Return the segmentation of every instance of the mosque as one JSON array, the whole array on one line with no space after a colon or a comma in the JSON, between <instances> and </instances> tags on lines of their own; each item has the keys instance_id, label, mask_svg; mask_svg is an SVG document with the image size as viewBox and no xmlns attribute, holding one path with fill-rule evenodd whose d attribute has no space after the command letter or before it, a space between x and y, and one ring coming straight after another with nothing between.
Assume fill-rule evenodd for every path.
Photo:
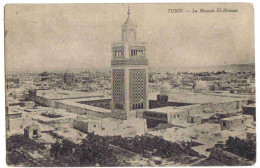
<instances>
[{"instance_id":1,"label":"mosque","mask_svg":"<svg viewBox=\"0 0 260 168\"><path fill-rule=\"evenodd\" d=\"M147 124L150 127L161 122L185 127L187 122L201 124L208 119L212 115L204 115L209 112L213 114L218 111L222 111L233 110L235 113L242 109L242 105L246 104L247 100L238 98L224 97L217 96L196 94L192 95L183 95L183 94L172 96L169 86L166 84L163 85L158 95L149 95L149 90L148 61L146 51L146 43L141 41L137 41L137 26L131 19L131 13L128 6L127 19L121 27L121 41L112 43L111 50L112 57L111 64L111 69L112 97L107 97L98 93L90 93L77 91L59 90L33 90L29 92L29 99L38 104L61 109L65 109L70 112L78 114L77 118L74 122L74 128L78 129L84 132L94 132L101 135L113 135L130 136L141 135L145 133L147 129ZM199 86L204 84L198 84L198 89L202 89Z\"/></svg>"}]
</instances>

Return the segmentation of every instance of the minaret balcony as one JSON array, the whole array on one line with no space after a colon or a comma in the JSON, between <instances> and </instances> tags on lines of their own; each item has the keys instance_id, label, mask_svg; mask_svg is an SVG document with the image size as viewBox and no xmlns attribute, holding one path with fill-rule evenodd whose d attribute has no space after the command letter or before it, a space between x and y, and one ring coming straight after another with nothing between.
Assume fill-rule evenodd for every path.
<instances>
[{"instance_id":1,"label":"minaret balcony","mask_svg":"<svg viewBox=\"0 0 260 168\"><path fill-rule=\"evenodd\" d=\"M127 59L121 58L123 59L112 59L111 61L111 65L114 66L125 66L130 65L128 66L135 65L148 65L148 59L147 59L143 57L137 57L135 58L131 58Z\"/></svg>"}]
</instances>

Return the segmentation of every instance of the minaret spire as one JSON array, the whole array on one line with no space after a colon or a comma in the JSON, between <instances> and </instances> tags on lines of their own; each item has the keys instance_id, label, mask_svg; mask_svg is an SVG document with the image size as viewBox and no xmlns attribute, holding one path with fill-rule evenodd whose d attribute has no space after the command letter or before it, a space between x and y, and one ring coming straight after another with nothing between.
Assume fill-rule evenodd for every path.
<instances>
[{"instance_id":1,"label":"minaret spire","mask_svg":"<svg viewBox=\"0 0 260 168\"><path fill-rule=\"evenodd\" d=\"M131 21L130 16L131 12L130 11L130 5L128 5L128 9L127 14L128 16L124 24L125 25L136 25Z\"/></svg>"},{"instance_id":2,"label":"minaret spire","mask_svg":"<svg viewBox=\"0 0 260 168\"><path fill-rule=\"evenodd\" d=\"M137 27L132 21L130 15L131 14L130 10L130 6L128 3L128 7L127 14L128 15L126 20L124 24L123 24L121 28L122 28L122 41L136 41L136 27Z\"/></svg>"},{"instance_id":3,"label":"minaret spire","mask_svg":"<svg viewBox=\"0 0 260 168\"><path fill-rule=\"evenodd\" d=\"M130 14L130 5L128 3L128 12L127 13L129 17Z\"/></svg>"}]
</instances>

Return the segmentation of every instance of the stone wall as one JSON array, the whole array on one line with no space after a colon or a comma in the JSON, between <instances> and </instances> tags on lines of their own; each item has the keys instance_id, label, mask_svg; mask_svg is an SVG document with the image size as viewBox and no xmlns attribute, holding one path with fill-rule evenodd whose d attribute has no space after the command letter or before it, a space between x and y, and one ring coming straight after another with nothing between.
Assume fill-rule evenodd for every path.
<instances>
[{"instance_id":1,"label":"stone wall","mask_svg":"<svg viewBox=\"0 0 260 168\"><path fill-rule=\"evenodd\" d=\"M80 103L85 104L93 106L107 109L111 109L111 99L103 99L102 100L98 100L86 101L77 102Z\"/></svg>"},{"instance_id":2,"label":"stone wall","mask_svg":"<svg viewBox=\"0 0 260 168\"><path fill-rule=\"evenodd\" d=\"M155 100L149 100L149 109L160 108L160 107L173 106L179 107L182 106L193 105L190 103L174 102L170 102L166 101L166 102Z\"/></svg>"},{"instance_id":3,"label":"stone wall","mask_svg":"<svg viewBox=\"0 0 260 168\"><path fill-rule=\"evenodd\" d=\"M99 116L103 116L104 114L100 112L96 111L94 111L87 109L77 106L70 105L60 102L56 102L55 108L64 109L65 109L73 113L79 114L82 115L88 115Z\"/></svg>"},{"instance_id":4,"label":"stone wall","mask_svg":"<svg viewBox=\"0 0 260 168\"><path fill-rule=\"evenodd\" d=\"M43 97L31 95L29 95L29 100L33 101L41 105L47 106L50 107L55 108L55 100L50 99Z\"/></svg>"}]
</instances>

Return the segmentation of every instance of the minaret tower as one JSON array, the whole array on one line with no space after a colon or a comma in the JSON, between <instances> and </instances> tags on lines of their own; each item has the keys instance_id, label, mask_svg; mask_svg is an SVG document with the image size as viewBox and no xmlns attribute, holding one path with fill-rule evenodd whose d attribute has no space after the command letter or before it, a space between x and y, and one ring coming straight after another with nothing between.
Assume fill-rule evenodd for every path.
<instances>
[{"instance_id":1,"label":"minaret tower","mask_svg":"<svg viewBox=\"0 0 260 168\"><path fill-rule=\"evenodd\" d=\"M112 58L111 62L112 72L112 111L126 114L128 117L129 112L133 110L144 109L148 109L149 105L148 96L148 61L146 55L146 43L142 42L136 41L136 30L137 26L131 21L130 7L128 7L128 16L125 22L121 27L122 31L122 38L120 42L116 42L112 44Z\"/></svg>"}]
</instances>

